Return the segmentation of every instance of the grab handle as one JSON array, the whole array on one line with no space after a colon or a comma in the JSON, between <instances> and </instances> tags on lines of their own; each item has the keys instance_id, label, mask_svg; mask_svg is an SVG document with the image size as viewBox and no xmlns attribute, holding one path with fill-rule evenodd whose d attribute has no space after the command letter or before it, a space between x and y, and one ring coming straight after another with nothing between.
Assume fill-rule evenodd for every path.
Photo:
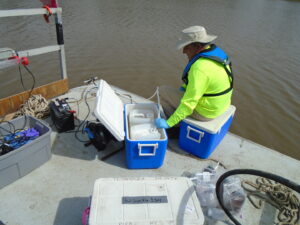
<instances>
[{"instance_id":1,"label":"grab handle","mask_svg":"<svg viewBox=\"0 0 300 225\"><path fill-rule=\"evenodd\" d=\"M202 138L204 137L204 132L200 131L189 126L187 126L187 133L186 138L187 138L198 143L200 143ZM197 134L197 137L195 137L191 136L192 131L193 132Z\"/></svg>"},{"instance_id":2,"label":"grab handle","mask_svg":"<svg viewBox=\"0 0 300 225\"><path fill-rule=\"evenodd\" d=\"M158 143L152 144L140 144L139 142L138 146L139 152L139 156L154 156L156 155L156 151L158 147ZM149 147L150 148L152 147L151 151L149 151ZM144 147L144 152L143 150Z\"/></svg>"}]
</instances>

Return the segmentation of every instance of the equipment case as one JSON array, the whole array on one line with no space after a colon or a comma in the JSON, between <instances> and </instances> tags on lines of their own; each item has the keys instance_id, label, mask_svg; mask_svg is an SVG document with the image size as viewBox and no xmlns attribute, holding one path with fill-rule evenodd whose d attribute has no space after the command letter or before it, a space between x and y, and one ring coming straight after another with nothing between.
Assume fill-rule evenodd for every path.
<instances>
[{"instance_id":1,"label":"equipment case","mask_svg":"<svg viewBox=\"0 0 300 225\"><path fill-rule=\"evenodd\" d=\"M130 126L128 118L131 110L151 110L154 114L154 118L159 117L159 109L157 104L153 103L148 103L126 104L125 106L119 97L115 93L106 81L100 79L95 109L94 114L99 120L111 133L119 141L125 141L126 157L127 167L130 169L145 169L158 168L162 166L164 160L167 147L167 137L165 129L158 129L160 135L160 139L146 140L134 140L130 138L129 132Z\"/></svg>"}]
</instances>

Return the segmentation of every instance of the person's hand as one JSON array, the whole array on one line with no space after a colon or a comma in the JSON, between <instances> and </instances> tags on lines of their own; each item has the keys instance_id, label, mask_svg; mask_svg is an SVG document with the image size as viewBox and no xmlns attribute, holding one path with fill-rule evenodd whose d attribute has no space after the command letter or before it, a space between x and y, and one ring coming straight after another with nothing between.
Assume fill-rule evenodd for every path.
<instances>
[{"instance_id":1,"label":"person's hand","mask_svg":"<svg viewBox=\"0 0 300 225\"><path fill-rule=\"evenodd\" d=\"M157 128L163 128L167 129L171 127L167 124L167 123L165 119L159 118L158 117L155 121L155 124Z\"/></svg>"},{"instance_id":2,"label":"person's hand","mask_svg":"<svg viewBox=\"0 0 300 225\"><path fill-rule=\"evenodd\" d=\"M180 86L179 90L183 92L185 92L185 88L181 86Z\"/></svg>"}]
</instances>

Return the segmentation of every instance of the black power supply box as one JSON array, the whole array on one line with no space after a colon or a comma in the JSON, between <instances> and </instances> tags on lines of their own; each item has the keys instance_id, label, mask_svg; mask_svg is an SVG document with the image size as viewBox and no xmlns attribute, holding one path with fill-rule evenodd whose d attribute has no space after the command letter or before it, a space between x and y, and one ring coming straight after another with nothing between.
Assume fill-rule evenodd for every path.
<instances>
[{"instance_id":1,"label":"black power supply box","mask_svg":"<svg viewBox=\"0 0 300 225\"><path fill-rule=\"evenodd\" d=\"M73 111L71 109L69 105L66 101L68 99L57 99L54 101L52 101L49 103L50 113L51 118L56 128L59 133L67 131L72 130L75 128Z\"/></svg>"}]
</instances>

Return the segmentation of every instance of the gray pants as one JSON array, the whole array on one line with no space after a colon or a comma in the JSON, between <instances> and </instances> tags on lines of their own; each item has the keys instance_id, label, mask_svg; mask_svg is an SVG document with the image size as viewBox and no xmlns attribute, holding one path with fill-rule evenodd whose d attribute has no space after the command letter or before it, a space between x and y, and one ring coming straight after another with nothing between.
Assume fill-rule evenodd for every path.
<instances>
[{"instance_id":1,"label":"gray pants","mask_svg":"<svg viewBox=\"0 0 300 225\"><path fill-rule=\"evenodd\" d=\"M170 117L174 112L176 110L180 103L180 101L183 96L184 92L179 90L179 88L176 89L176 88L168 86L160 86L159 89L160 102L164 110L164 112L167 118L166 119ZM212 120L211 118L207 118L202 116L198 113L195 111L188 117L190 117L196 120L203 121L208 121Z\"/></svg>"}]
</instances>

